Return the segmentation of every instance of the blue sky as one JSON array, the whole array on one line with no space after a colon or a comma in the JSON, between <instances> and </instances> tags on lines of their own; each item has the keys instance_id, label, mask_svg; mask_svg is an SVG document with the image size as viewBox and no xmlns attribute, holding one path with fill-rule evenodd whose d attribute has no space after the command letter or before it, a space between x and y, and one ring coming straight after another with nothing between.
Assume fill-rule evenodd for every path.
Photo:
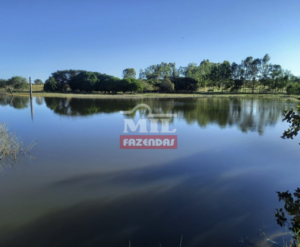
<instances>
[{"instance_id":1,"label":"blue sky","mask_svg":"<svg viewBox=\"0 0 300 247\"><path fill-rule=\"evenodd\" d=\"M109 74L121 77L123 69L134 67L137 72L153 64L158 64L162 62L175 62L177 66L185 66L191 62L199 63L204 59L208 59L213 62L221 62L225 60L238 63L249 55L260 59L268 52L272 63L281 65L285 69L289 69L294 75L300 75L300 0L294 0L226 0L205 1L197 0L164 1L152 0L145 1L139 0L112 0L108 1L96 0L38 0L0 0L0 78L7 79L16 75L45 80L56 70L73 69L81 69Z\"/></svg>"}]
</instances>

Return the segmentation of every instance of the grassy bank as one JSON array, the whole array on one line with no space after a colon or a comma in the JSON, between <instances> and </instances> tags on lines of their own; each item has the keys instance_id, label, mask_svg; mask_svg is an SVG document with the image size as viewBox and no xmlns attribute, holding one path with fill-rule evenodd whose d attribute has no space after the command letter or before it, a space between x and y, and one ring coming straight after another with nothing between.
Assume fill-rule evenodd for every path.
<instances>
[{"instance_id":1,"label":"grassy bank","mask_svg":"<svg viewBox=\"0 0 300 247\"><path fill-rule=\"evenodd\" d=\"M224 97L249 97L253 98L253 97L276 98L285 98L293 100L299 100L300 96L296 95L289 95L282 93L258 93L252 94L250 91L246 93L236 93L216 91L217 92L207 92L201 91L190 93L148 93L126 94L119 93L117 94L106 94L94 92L92 93L62 93L54 92L56 93L46 92L43 91L43 85L33 85L33 97L56 97L75 98L73 97L80 98L190 98ZM19 96L29 96L29 90L25 90L23 91L17 91L13 92L14 95ZM0 89L0 94L10 94L5 91Z\"/></svg>"},{"instance_id":2,"label":"grassy bank","mask_svg":"<svg viewBox=\"0 0 300 247\"><path fill-rule=\"evenodd\" d=\"M97 93L85 94L63 93L57 93L33 92L33 97L58 97L75 98L73 97L80 98L137 98L196 98L219 97L233 97L266 98L284 98L294 100L299 100L300 97L296 95L297 96L282 94L260 94L226 93L188 93L184 94L172 93L151 93L129 94L101 94ZM14 96L29 96L29 92L14 92Z\"/></svg>"}]
</instances>

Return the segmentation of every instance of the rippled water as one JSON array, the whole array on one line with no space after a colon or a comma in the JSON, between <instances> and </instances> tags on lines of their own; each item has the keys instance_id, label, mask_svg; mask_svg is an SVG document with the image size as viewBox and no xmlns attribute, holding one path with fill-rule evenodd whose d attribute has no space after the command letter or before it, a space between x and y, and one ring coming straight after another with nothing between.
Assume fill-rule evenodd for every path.
<instances>
[{"instance_id":1,"label":"rippled water","mask_svg":"<svg viewBox=\"0 0 300 247\"><path fill-rule=\"evenodd\" d=\"M32 110L29 98L21 97L0 96L0 122L7 122L7 127L29 144L34 138L37 142L34 154L37 158L13 165L2 163L0 174L0 246L128 246L130 241L132 246L178 246L182 236L182 246L244 246L237 241L242 237L259 246L267 246L267 238L281 242L286 230L275 223L274 209L282 206L275 191L292 191L299 186L300 163L299 140L284 140L280 137L288 125L282 122L282 110L296 106L296 102L290 102L282 99L252 98L130 99L94 99L37 97L33 99ZM167 150L120 150L120 135L124 134L124 118L132 118L136 122L147 115L146 109L140 108L132 115L122 115L119 111L129 111L140 102L149 105L155 113L172 113L178 115L170 120L170 129L176 129L178 148ZM257 235L257 229L265 228L266 236Z\"/></svg>"}]
</instances>

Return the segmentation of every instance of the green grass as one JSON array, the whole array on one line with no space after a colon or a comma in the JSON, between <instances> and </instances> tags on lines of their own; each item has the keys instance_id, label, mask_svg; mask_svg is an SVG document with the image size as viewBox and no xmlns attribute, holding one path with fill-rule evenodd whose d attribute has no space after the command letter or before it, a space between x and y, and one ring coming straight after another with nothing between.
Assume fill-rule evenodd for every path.
<instances>
[{"instance_id":1,"label":"green grass","mask_svg":"<svg viewBox=\"0 0 300 247\"><path fill-rule=\"evenodd\" d=\"M251 98L255 97L272 98L286 98L292 100L300 100L299 96L294 96L283 94L267 94L233 93L186 93L182 94L178 93L148 93L126 94L106 94L92 93L88 94L83 93L79 94L69 93L55 93L37 92L33 92L33 97L53 97L76 98L121 98L125 99L140 98L201 98L224 97L247 97ZM29 92L14 92L14 96L29 96Z\"/></svg>"},{"instance_id":2,"label":"green grass","mask_svg":"<svg viewBox=\"0 0 300 247\"><path fill-rule=\"evenodd\" d=\"M105 94L97 92L89 93L74 93L70 92L66 93L52 92L43 92L43 85L32 85L33 92L33 96L40 97L62 97L71 98L75 97L80 98L149 98L147 97L154 98L178 98L213 97L267 97L265 98L274 97L282 97L292 99L300 99L299 96L291 96L284 93L256 93L252 94L252 89L248 89L248 91L244 93L245 92L237 92L239 93L224 91L223 94L221 90L215 88L214 92L208 92L209 88L204 89L204 88L196 92L182 93L145 93L129 94L131 93L125 94L121 93L115 94ZM13 91L13 94L17 96L29 96L29 89L18 91ZM5 89L0 90L0 94L3 93L9 94L10 93L4 90Z\"/></svg>"}]
</instances>

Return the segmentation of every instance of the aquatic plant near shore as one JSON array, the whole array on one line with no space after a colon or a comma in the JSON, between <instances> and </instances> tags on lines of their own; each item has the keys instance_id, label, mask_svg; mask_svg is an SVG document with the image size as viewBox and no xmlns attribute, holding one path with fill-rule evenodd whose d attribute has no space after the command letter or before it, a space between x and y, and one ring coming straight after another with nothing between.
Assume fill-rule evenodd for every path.
<instances>
[{"instance_id":1,"label":"aquatic plant near shore","mask_svg":"<svg viewBox=\"0 0 300 247\"><path fill-rule=\"evenodd\" d=\"M0 123L0 161L5 160L11 163L11 162L16 163L20 157L25 157L23 156L28 155L30 150L34 147L36 143L32 142L29 146L25 147L25 146L21 139L15 135L16 134L10 132L7 128L5 123Z\"/></svg>"}]
</instances>

